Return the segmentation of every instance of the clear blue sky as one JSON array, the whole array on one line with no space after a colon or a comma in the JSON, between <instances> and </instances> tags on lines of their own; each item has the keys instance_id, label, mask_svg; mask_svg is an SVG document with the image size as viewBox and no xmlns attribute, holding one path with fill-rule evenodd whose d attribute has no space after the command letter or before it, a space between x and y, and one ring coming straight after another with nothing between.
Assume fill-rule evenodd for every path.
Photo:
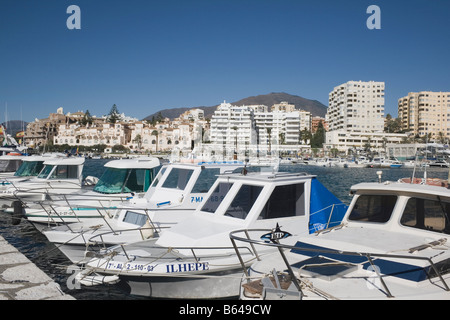
<instances>
[{"instance_id":1,"label":"clear blue sky","mask_svg":"<svg viewBox=\"0 0 450 320\"><path fill-rule=\"evenodd\" d=\"M383 1L349 0L158 0L0 0L0 122L4 120L6 105L8 118L29 121L46 117L60 106L66 112L87 111L98 116L108 113L114 103L127 115L142 118L164 108L211 106L226 100L232 102L249 96L274 92L285 92L316 100L328 105L328 94L336 86L349 80L382 81L386 83L386 112L397 117L397 99L415 90L450 91L450 0L387 0ZM69 30L66 25L68 5L77 4L81 10L81 30ZM369 30L366 25L368 5L379 5L381 12L381 30Z\"/></svg>"}]
</instances>

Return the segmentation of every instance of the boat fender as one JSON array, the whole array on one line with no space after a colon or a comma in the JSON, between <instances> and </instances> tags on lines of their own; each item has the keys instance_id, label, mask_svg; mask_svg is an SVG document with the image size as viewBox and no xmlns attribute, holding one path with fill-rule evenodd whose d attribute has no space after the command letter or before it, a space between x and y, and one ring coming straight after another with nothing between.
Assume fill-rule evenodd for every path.
<instances>
[{"instance_id":1,"label":"boat fender","mask_svg":"<svg viewBox=\"0 0 450 320\"><path fill-rule=\"evenodd\" d=\"M113 284L118 283L120 279L117 275L107 276L103 276L95 274L95 273L91 275L91 271L89 270L85 270L78 273L75 278L77 282L85 286L94 286L102 284Z\"/></svg>"},{"instance_id":2,"label":"boat fender","mask_svg":"<svg viewBox=\"0 0 450 320\"><path fill-rule=\"evenodd\" d=\"M84 184L87 186L92 186L97 184L99 180L97 177L93 176L87 176L84 180Z\"/></svg>"},{"instance_id":3,"label":"boat fender","mask_svg":"<svg viewBox=\"0 0 450 320\"><path fill-rule=\"evenodd\" d=\"M12 225L16 225L20 224L21 220L23 216L23 207L21 202L17 200L13 202L13 208L12 221Z\"/></svg>"},{"instance_id":4,"label":"boat fender","mask_svg":"<svg viewBox=\"0 0 450 320\"><path fill-rule=\"evenodd\" d=\"M143 225L140 231L141 231L141 233L143 240L147 239L152 238L155 236L154 228L151 224L149 220L147 219L146 223Z\"/></svg>"}]
</instances>

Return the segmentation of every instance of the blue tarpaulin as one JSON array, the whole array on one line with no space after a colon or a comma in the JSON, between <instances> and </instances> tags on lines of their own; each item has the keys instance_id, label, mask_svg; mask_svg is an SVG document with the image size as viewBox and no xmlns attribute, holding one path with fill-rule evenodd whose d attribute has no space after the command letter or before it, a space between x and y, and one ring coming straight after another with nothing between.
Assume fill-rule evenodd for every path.
<instances>
[{"instance_id":1,"label":"blue tarpaulin","mask_svg":"<svg viewBox=\"0 0 450 320\"><path fill-rule=\"evenodd\" d=\"M346 205L329 191L326 187L321 184L316 178L311 180L310 214L309 229L310 233L330 227L336 226L340 224L347 210L348 206Z\"/></svg>"}]
</instances>

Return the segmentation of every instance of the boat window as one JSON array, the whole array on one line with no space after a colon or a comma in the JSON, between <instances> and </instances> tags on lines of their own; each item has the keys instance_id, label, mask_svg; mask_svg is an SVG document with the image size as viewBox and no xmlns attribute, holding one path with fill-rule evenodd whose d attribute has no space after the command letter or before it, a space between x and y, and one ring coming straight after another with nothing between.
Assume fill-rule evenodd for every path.
<instances>
[{"instance_id":1,"label":"boat window","mask_svg":"<svg viewBox=\"0 0 450 320\"><path fill-rule=\"evenodd\" d=\"M397 196L391 195L360 195L357 200L349 216L349 220L356 221L377 222L381 223L386 222L390 219L393 209L397 200Z\"/></svg>"},{"instance_id":2,"label":"boat window","mask_svg":"<svg viewBox=\"0 0 450 320\"><path fill-rule=\"evenodd\" d=\"M403 225L415 228L450 234L450 223L448 218L450 213L450 202L444 201L415 198L410 198L407 203L400 222Z\"/></svg>"},{"instance_id":3,"label":"boat window","mask_svg":"<svg viewBox=\"0 0 450 320\"><path fill-rule=\"evenodd\" d=\"M133 224L141 227L145 224L147 220L147 216L144 214L131 211L127 211L124 217L123 221L127 223Z\"/></svg>"},{"instance_id":4,"label":"boat window","mask_svg":"<svg viewBox=\"0 0 450 320\"><path fill-rule=\"evenodd\" d=\"M156 187L159 182L161 178L164 174L167 168L168 167L162 167L154 180L152 184L152 187Z\"/></svg>"},{"instance_id":5,"label":"boat window","mask_svg":"<svg viewBox=\"0 0 450 320\"><path fill-rule=\"evenodd\" d=\"M241 219L245 219L250 211L263 188L262 186L242 185L239 191L237 192L235 197L230 205L226 211L224 215L232 217Z\"/></svg>"},{"instance_id":6,"label":"boat window","mask_svg":"<svg viewBox=\"0 0 450 320\"><path fill-rule=\"evenodd\" d=\"M300 216L305 215L304 186L303 182L298 184L279 186L275 187L272 193L260 214L259 219L271 219L276 218L296 216Z\"/></svg>"},{"instance_id":7,"label":"boat window","mask_svg":"<svg viewBox=\"0 0 450 320\"><path fill-rule=\"evenodd\" d=\"M94 188L94 191L107 194L135 192L146 192L154 177L155 171L152 169L129 169L107 168Z\"/></svg>"},{"instance_id":8,"label":"boat window","mask_svg":"<svg viewBox=\"0 0 450 320\"><path fill-rule=\"evenodd\" d=\"M38 176L38 178L42 178L46 179L51 172L55 166L53 165L45 165L43 169Z\"/></svg>"},{"instance_id":9,"label":"boat window","mask_svg":"<svg viewBox=\"0 0 450 320\"><path fill-rule=\"evenodd\" d=\"M93 190L100 193L110 194L117 193L121 193L123 188L124 182L128 175L128 170L124 169L112 168L106 168L105 172L102 175Z\"/></svg>"},{"instance_id":10,"label":"boat window","mask_svg":"<svg viewBox=\"0 0 450 320\"><path fill-rule=\"evenodd\" d=\"M149 169L128 169L129 173L124 187L122 192L145 192L148 188L153 178L154 174L153 170Z\"/></svg>"},{"instance_id":11,"label":"boat window","mask_svg":"<svg viewBox=\"0 0 450 320\"><path fill-rule=\"evenodd\" d=\"M192 190L192 193L207 193L211 187L217 179L217 177L220 173L220 169L218 168L206 168L202 170Z\"/></svg>"},{"instance_id":12,"label":"boat window","mask_svg":"<svg viewBox=\"0 0 450 320\"><path fill-rule=\"evenodd\" d=\"M22 163L22 161L19 157L19 159L12 159L4 160L0 160L0 172L14 172L19 168Z\"/></svg>"},{"instance_id":13,"label":"boat window","mask_svg":"<svg viewBox=\"0 0 450 320\"><path fill-rule=\"evenodd\" d=\"M233 184L234 183L230 183L222 182L224 183L219 183L203 206L201 210L206 212L213 213L214 213L228 192L231 188Z\"/></svg>"},{"instance_id":14,"label":"boat window","mask_svg":"<svg viewBox=\"0 0 450 320\"><path fill-rule=\"evenodd\" d=\"M74 179L78 178L78 166L68 165L58 165L56 169L52 174L50 178L51 179Z\"/></svg>"},{"instance_id":15,"label":"boat window","mask_svg":"<svg viewBox=\"0 0 450 320\"><path fill-rule=\"evenodd\" d=\"M39 174L43 167L43 161L24 161L17 171L15 172L14 176L23 177L33 176L37 176Z\"/></svg>"},{"instance_id":16,"label":"boat window","mask_svg":"<svg viewBox=\"0 0 450 320\"><path fill-rule=\"evenodd\" d=\"M172 168L172 169L162 186L164 188L168 188L175 189L184 190L189 180L193 173L193 170L187 169L176 168Z\"/></svg>"}]
</instances>

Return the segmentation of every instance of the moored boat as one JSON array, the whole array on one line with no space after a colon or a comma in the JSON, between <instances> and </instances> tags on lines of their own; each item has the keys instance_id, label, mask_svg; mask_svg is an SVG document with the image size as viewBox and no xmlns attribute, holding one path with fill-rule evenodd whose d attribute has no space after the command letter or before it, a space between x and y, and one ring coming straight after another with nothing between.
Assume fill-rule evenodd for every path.
<instances>
[{"instance_id":1,"label":"moored boat","mask_svg":"<svg viewBox=\"0 0 450 320\"><path fill-rule=\"evenodd\" d=\"M283 173L267 174L255 173L241 174L240 173L221 175L208 192L207 199L191 216L164 232L157 238L113 247L92 257L85 265L85 271L77 277L80 282L86 277L101 279L105 276L111 277L115 276L113 283L120 279L122 287L132 294L163 298L222 298L238 296L241 271L239 260L229 239L229 232L244 227L266 228L274 224L278 224L294 234L304 234L339 224L346 206L319 183L316 177L302 173ZM251 246L240 243L238 248L244 262L248 267L255 259L268 252L259 252L257 257Z\"/></svg>"},{"instance_id":2,"label":"moored boat","mask_svg":"<svg viewBox=\"0 0 450 320\"><path fill-rule=\"evenodd\" d=\"M105 171L99 179L95 179L88 177L95 181L90 185L84 185L74 192L66 193L62 191L57 196L56 194L47 202L48 197L40 201L28 202L24 209L26 219L32 223L39 229L53 225L79 222L84 219L101 219L104 214L114 214L117 209L119 204L134 197L139 197L145 194L157 175L161 167L160 162L157 158L151 157L140 157L132 159L111 160L104 165Z\"/></svg>"},{"instance_id":3,"label":"moored boat","mask_svg":"<svg viewBox=\"0 0 450 320\"><path fill-rule=\"evenodd\" d=\"M252 240L247 240L241 230L237 230L229 235L233 241L251 242L255 246L270 246L277 249L277 253L263 257L249 268L243 267L245 275L242 279L240 297L245 300L258 299L392 299L450 299L449 284L450 276L448 241L450 232L450 192L446 187L397 181L395 182L363 183L352 186L351 191L354 196L341 225L318 233L306 236L294 236L266 244L255 236Z\"/></svg>"},{"instance_id":4,"label":"moored boat","mask_svg":"<svg viewBox=\"0 0 450 320\"><path fill-rule=\"evenodd\" d=\"M142 197L134 197L118 205L110 214L94 215L90 219L79 217L81 221L48 228L43 230L43 234L52 242L74 263L78 263L84 259L85 252L88 245L91 252L101 248L119 244L139 241L150 238L171 227L191 214L202 203L210 187L221 173L244 169L244 164L239 162L229 163L225 162L217 163L213 162L207 163L200 162L195 164L183 163L164 165L154 180L153 184ZM100 208L91 207L92 211ZM64 208L53 208L57 211Z\"/></svg>"}]
</instances>

